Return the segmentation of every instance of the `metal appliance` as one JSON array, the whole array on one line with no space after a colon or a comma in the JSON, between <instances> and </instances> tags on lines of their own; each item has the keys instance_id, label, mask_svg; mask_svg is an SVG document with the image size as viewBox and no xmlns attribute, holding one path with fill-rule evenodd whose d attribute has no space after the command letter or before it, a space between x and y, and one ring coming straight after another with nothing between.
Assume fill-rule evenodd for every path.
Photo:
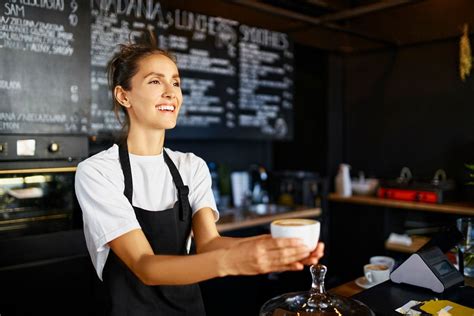
<instances>
[{"instance_id":1,"label":"metal appliance","mask_svg":"<svg viewBox=\"0 0 474 316\"><path fill-rule=\"evenodd\" d=\"M381 198L429 203L443 203L452 199L455 192L455 184L453 180L447 179L446 172L441 169L437 170L432 180L431 181L413 180L411 172L407 167L404 167L401 172L400 176L395 180L382 180L376 195Z\"/></svg>"},{"instance_id":2,"label":"metal appliance","mask_svg":"<svg viewBox=\"0 0 474 316\"><path fill-rule=\"evenodd\" d=\"M0 141L0 236L3 240L7 237L16 237L76 229L80 228L80 213L74 195L74 176L77 163L88 156L88 142L86 136L56 136L3 135Z\"/></svg>"},{"instance_id":3,"label":"metal appliance","mask_svg":"<svg viewBox=\"0 0 474 316\"><path fill-rule=\"evenodd\" d=\"M74 193L74 181L77 164L88 156L88 140L86 135L0 135L0 282L5 290L0 305L0 310L8 314L31 314L46 308L43 304L52 297L67 304L77 303L70 293L73 287L79 291L90 291L91 277L91 266L82 229L82 214Z\"/></svg>"},{"instance_id":4,"label":"metal appliance","mask_svg":"<svg viewBox=\"0 0 474 316\"><path fill-rule=\"evenodd\" d=\"M272 172L271 191L276 203L278 204L290 206L298 206L319 207L326 208L324 204L328 194L328 184L327 179L320 177L318 173L306 171L293 171L288 170L284 171L278 171Z\"/></svg>"}]
</instances>

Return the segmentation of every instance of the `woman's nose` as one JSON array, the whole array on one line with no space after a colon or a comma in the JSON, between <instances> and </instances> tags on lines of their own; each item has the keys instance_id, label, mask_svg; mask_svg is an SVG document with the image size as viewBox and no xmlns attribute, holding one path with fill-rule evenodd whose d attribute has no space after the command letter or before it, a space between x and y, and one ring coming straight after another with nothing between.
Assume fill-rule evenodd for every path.
<instances>
[{"instance_id":1,"label":"woman's nose","mask_svg":"<svg viewBox=\"0 0 474 316\"><path fill-rule=\"evenodd\" d=\"M163 92L162 95L162 97L167 98L171 98L175 97L175 94L171 87L167 86Z\"/></svg>"}]
</instances>

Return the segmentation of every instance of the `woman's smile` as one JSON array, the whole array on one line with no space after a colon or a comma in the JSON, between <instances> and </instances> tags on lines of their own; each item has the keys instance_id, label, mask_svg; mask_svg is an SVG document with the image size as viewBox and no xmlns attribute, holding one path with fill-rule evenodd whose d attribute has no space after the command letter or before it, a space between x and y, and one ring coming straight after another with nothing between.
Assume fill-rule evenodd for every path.
<instances>
[{"instance_id":1,"label":"woman's smile","mask_svg":"<svg viewBox=\"0 0 474 316\"><path fill-rule=\"evenodd\" d=\"M176 109L176 106L172 104L159 104L154 107L161 112L167 113L174 113Z\"/></svg>"}]
</instances>

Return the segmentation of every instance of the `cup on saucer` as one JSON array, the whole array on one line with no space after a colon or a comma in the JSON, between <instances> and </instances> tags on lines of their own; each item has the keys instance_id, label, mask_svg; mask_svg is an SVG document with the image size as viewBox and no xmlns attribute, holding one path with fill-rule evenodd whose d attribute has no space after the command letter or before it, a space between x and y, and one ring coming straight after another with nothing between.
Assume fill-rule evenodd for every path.
<instances>
[{"instance_id":1,"label":"cup on saucer","mask_svg":"<svg viewBox=\"0 0 474 316\"><path fill-rule=\"evenodd\" d=\"M385 265L389 267L390 272L393 271L394 265L395 267L395 262L394 258L386 256L374 256L370 258L369 262L372 264L380 264Z\"/></svg>"},{"instance_id":2,"label":"cup on saucer","mask_svg":"<svg viewBox=\"0 0 474 316\"><path fill-rule=\"evenodd\" d=\"M390 275L390 269L388 265L382 264L373 264L372 263L364 265L364 275L368 282L372 284L378 284L385 281L389 279Z\"/></svg>"}]
</instances>

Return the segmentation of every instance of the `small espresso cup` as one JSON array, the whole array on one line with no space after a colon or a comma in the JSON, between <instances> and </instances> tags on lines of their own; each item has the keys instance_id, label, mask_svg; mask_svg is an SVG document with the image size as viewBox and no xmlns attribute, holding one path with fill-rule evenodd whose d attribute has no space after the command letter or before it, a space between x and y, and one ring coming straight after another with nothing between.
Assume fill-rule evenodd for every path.
<instances>
[{"instance_id":1,"label":"small espresso cup","mask_svg":"<svg viewBox=\"0 0 474 316\"><path fill-rule=\"evenodd\" d=\"M390 271L392 271L394 267L395 263L395 262L394 258L386 256L374 256L370 258L369 262L372 264L379 264L386 265L388 266Z\"/></svg>"},{"instance_id":2,"label":"small espresso cup","mask_svg":"<svg viewBox=\"0 0 474 316\"><path fill-rule=\"evenodd\" d=\"M390 267L384 264L367 264L365 265L364 266L364 274L368 282L377 284L385 281L389 279L390 273Z\"/></svg>"},{"instance_id":3,"label":"small espresso cup","mask_svg":"<svg viewBox=\"0 0 474 316\"><path fill-rule=\"evenodd\" d=\"M302 239L305 245L312 251L315 249L317 244L319 240L320 230L320 222L316 220L306 219L280 219L272 222L270 226L271 232L272 237L277 238L298 238Z\"/></svg>"}]
</instances>

